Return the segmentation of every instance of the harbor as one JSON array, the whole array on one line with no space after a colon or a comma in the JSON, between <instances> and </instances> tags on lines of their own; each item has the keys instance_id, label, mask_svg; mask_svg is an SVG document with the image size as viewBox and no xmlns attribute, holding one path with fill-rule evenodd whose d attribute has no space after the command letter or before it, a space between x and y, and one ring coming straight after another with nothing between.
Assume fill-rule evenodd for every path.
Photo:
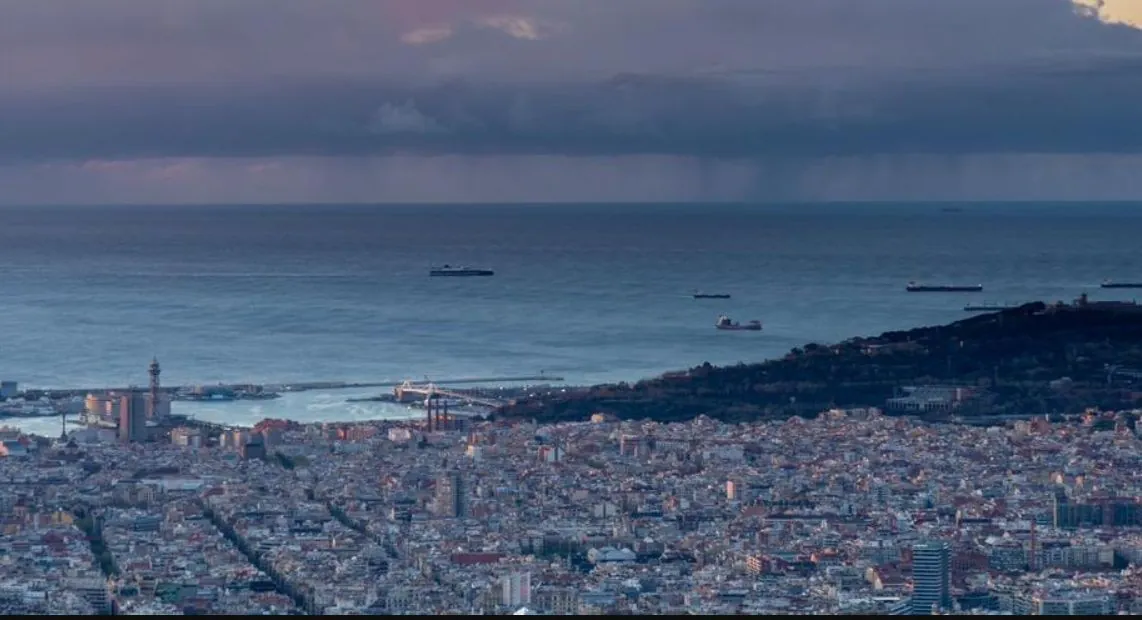
<instances>
[{"instance_id":1,"label":"harbor","mask_svg":"<svg viewBox=\"0 0 1142 620\"><path fill-rule=\"evenodd\" d=\"M172 395L186 395L214 391L232 393L238 398L264 399L261 395L293 392L383 388L395 388L410 382L405 380L373 382L325 381L269 383L263 384L238 383L207 385L163 386L158 388L161 392ZM123 387L47 388L28 388L18 393L26 399L35 400L42 396L52 399L61 399L75 397L84 397L89 394L100 394L140 390L137 386ZM496 377L459 378L432 380L438 385L470 385L492 383L562 382L564 378L542 373L535 375Z\"/></svg>"},{"instance_id":2,"label":"harbor","mask_svg":"<svg viewBox=\"0 0 1142 620\"><path fill-rule=\"evenodd\" d=\"M178 399L196 400L186 395L209 393L230 393L237 399L265 399L267 395L294 392L382 388L394 388L408 382L402 381L364 382L334 381L321 381L259 384L237 383L208 385L162 386L159 390ZM78 388L29 388L18 393L28 400L36 400L43 396L53 400L85 396L89 394L101 394L139 390L138 386L118 387L104 387ZM528 376L440 379L437 383L451 385L470 385L486 383L520 383L534 381L561 382L564 378L543 374Z\"/></svg>"},{"instance_id":3,"label":"harbor","mask_svg":"<svg viewBox=\"0 0 1142 620\"><path fill-rule=\"evenodd\" d=\"M163 386L158 384L157 364L152 363L153 381L149 387L28 388L19 391L15 382L4 382L5 389L0 390L0 420L47 418L81 414L94 407L106 408L106 402L122 395L144 393L167 403L185 403L191 412L212 406L216 408L247 401L256 406L262 401L295 400L297 394L318 393L325 397L331 392L358 392L388 389L389 392L358 395L331 399L342 404L364 403L415 404L431 395L449 400L459 406L473 405L483 409L493 408L515 396L537 389L527 384L541 383L544 387L564 381L563 377L545 373L495 377L458 377L435 381L379 381L375 382L333 381L288 382L260 384L242 383L221 383L213 385L187 385Z\"/></svg>"}]
</instances>

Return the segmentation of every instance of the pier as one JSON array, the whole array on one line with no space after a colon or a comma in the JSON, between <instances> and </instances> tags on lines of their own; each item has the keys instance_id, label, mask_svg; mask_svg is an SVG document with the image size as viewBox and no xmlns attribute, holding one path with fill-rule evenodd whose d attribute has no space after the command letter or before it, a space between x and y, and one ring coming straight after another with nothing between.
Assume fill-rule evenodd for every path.
<instances>
[{"instance_id":1,"label":"pier","mask_svg":"<svg viewBox=\"0 0 1142 620\"><path fill-rule=\"evenodd\" d=\"M453 390L433 383L421 384L415 384L407 381L395 387L393 392L397 402L403 402L406 396L412 396L425 399L440 398L448 398L467 401L476 404L494 408L504 405L504 400L491 395L485 390Z\"/></svg>"},{"instance_id":2,"label":"pier","mask_svg":"<svg viewBox=\"0 0 1142 620\"><path fill-rule=\"evenodd\" d=\"M381 388L396 388L412 384L410 380L399 381L367 382L326 381L269 383L263 384L240 383L205 385L165 386L157 388L160 393L169 394L192 392L205 388L213 388L238 392L252 389L264 392L294 392ZM562 377L540 373L539 375L523 376L445 379L431 381L432 384L465 385L491 383L562 382ZM51 399L60 399L76 397L84 397L88 394L103 394L111 392L124 392L141 389L137 387L92 387L86 388L26 389L21 392L25 395L44 395Z\"/></svg>"},{"instance_id":3,"label":"pier","mask_svg":"<svg viewBox=\"0 0 1142 620\"><path fill-rule=\"evenodd\" d=\"M179 425L200 430L208 434L217 435L234 430L249 430L239 426L217 423L197 419L192 416L178 415L171 415L171 421Z\"/></svg>"},{"instance_id":4,"label":"pier","mask_svg":"<svg viewBox=\"0 0 1142 620\"><path fill-rule=\"evenodd\" d=\"M13 418L44 418L74 413L72 404L63 401L85 398L90 395L147 391L155 403L161 395L172 401L198 401L215 402L209 395L219 393L227 394L228 398L218 399L224 402L238 400L263 400L275 398L284 393L379 388L392 388L399 402L405 394L427 398L456 398L478 405L495 408L505 403L503 384L552 383L564 381L562 377L546 374L493 377L469 377L432 381L426 376L423 385L409 380L365 382L333 381L311 381L258 384L250 383L222 383L207 385L162 386L159 382L160 369L157 360L153 360L149 368L151 379L149 386L66 388L26 388L9 396L19 396L28 401L52 400L50 412L0 411L0 419ZM499 389L475 387L463 388L442 388L439 384L463 385L500 384Z\"/></svg>"}]
</instances>

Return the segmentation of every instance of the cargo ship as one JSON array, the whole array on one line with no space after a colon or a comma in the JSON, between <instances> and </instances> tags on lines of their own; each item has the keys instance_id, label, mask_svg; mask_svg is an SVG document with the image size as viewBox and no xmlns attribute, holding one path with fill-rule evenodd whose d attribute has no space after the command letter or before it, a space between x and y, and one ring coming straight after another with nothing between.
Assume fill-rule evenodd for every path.
<instances>
[{"instance_id":1,"label":"cargo ship","mask_svg":"<svg viewBox=\"0 0 1142 620\"><path fill-rule=\"evenodd\" d=\"M914 282L909 282L906 287L906 292L981 292L983 289L983 285L925 285Z\"/></svg>"},{"instance_id":2,"label":"cargo ship","mask_svg":"<svg viewBox=\"0 0 1142 620\"><path fill-rule=\"evenodd\" d=\"M1103 281L1100 285L1101 288L1108 289L1142 289L1142 282L1123 282Z\"/></svg>"},{"instance_id":3,"label":"cargo ship","mask_svg":"<svg viewBox=\"0 0 1142 620\"><path fill-rule=\"evenodd\" d=\"M761 331L762 327L761 322L757 320L753 320L743 324L732 321L727 315L720 315L715 324L716 329L720 330L741 331Z\"/></svg>"},{"instance_id":4,"label":"cargo ship","mask_svg":"<svg viewBox=\"0 0 1142 620\"><path fill-rule=\"evenodd\" d=\"M730 299L732 295L725 293L707 293L696 291L692 295L693 299Z\"/></svg>"},{"instance_id":5,"label":"cargo ship","mask_svg":"<svg viewBox=\"0 0 1142 620\"><path fill-rule=\"evenodd\" d=\"M430 269L430 276L435 277L467 277L490 276L494 276L494 271L487 269L478 269L459 266L443 265L442 267Z\"/></svg>"}]
</instances>

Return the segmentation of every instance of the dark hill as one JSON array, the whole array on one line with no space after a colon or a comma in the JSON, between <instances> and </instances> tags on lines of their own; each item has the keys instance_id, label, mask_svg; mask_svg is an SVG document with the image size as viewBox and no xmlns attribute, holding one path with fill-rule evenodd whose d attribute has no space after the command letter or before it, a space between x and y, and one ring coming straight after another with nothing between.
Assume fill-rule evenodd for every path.
<instances>
[{"instance_id":1,"label":"dark hill","mask_svg":"<svg viewBox=\"0 0 1142 620\"><path fill-rule=\"evenodd\" d=\"M960 416L1080 411L1087 407L1134 408L1136 392L1130 387L1129 368L1142 368L1142 306L1117 303L1087 303L1081 299L1073 305L1046 305L1038 302L941 326L890 332L871 338L855 338L836 345L809 344L793 350L782 358L756 364L716 367L707 364L630 385L625 383L596 386L515 402L500 409L499 417L526 417L546 421L581 421L594 412L608 412L627 419L686 420L701 414L728 421L782 418L792 415L811 415L832 407L885 406L886 400L908 386L951 385L972 387L978 395L953 412ZM1124 371L1108 382L1110 368Z\"/></svg>"}]
</instances>

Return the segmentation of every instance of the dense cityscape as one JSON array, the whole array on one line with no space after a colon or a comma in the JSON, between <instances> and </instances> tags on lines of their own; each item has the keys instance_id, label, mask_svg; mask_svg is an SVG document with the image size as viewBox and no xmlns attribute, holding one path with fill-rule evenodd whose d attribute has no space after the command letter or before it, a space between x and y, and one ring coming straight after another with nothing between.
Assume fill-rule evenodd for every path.
<instances>
[{"instance_id":1,"label":"dense cityscape","mask_svg":"<svg viewBox=\"0 0 1142 620\"><path fill-rule=\"evenodd\" d=\"M93 424L49 440L6 428L0 444L0 502L2 513L0 608L8 614L416 614L437 613L596 614L928 614L932 613L1099 614L1142 611L1142 576L1133 566L1142 555L1138 470L1142 443L1136 433L1137 412L1089 412L1079 420L1034 419L990 426L935 423L883 414L878 408L826 411L815 417L729 425L702 416L688 423L622 421L602 412L582 421L543 425L451 415L430 404L421 420L309 425L269 419L252 429L224 429L170 416L168 401L152 407L145 391L120 399L88 398L88 406L119 408L120 426Z\"/></svg>"},{"instance_id":2,"label":"dense cityscape","mask_svg":"<svg viewBox=\"0 0 1142 620\"><path fill-rule=\"evenodd\" d=\"M0 254L5 282L0 332L0 615L121 616L139 615L1054 616L1142 615L1142 123L1142 0L336 0L23 2L0 7Z\"/></svg>"}]
</instances>

